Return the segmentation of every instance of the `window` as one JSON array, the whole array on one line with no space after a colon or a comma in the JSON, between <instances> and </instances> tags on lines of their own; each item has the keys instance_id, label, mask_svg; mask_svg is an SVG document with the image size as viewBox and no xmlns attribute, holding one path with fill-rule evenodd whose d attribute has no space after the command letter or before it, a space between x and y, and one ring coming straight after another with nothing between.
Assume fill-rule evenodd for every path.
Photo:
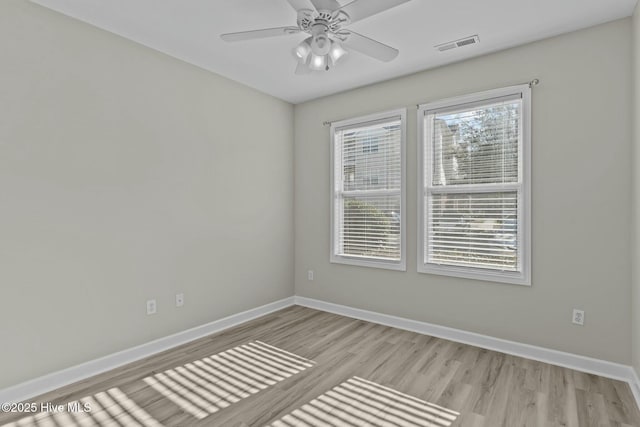
<instances>
[{"instance_id":1,"label":"window","mask_svg":"<svg viewBox=\"0 0 640 427\"><path fill-rule=\"evenodd\" d=\"M441 101L420 106L418 110L419 142L419 168L420 174L418 207L419 213L418 271L422 272L526 285L530 285L530 87L516 86Z\"/></svg>"},{"instance_id":2,"label":"window","mask_svg":"<svg viewBox=\"0 0 640 427\"><path fill-rule=\"evenodd\" d=\"M405 109L334 123L331 127L331 213L331 262L401 270L406 270L404 245L405 227L405 172Z\"/></svg>"},{"instance_id":3,"label":"window","mask_svg":"<svg viewBox=\"0 0 640 427\"><path fill-rule=\"evenodd\" d=\"M368 136L362 140L362 149L363 153L374 153L378 152L378 144L377 139L375 135L372 135Z\"/></svg>"}]
</instances>

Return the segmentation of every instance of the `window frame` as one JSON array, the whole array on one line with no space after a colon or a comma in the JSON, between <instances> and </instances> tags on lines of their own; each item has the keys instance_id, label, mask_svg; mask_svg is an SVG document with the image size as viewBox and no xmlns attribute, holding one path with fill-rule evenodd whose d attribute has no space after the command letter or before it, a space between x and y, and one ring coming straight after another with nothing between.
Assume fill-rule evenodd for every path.
<instances>
[{"instance_id":1,"label":"window frame","mask_svg":"<svg viewBox=\"0 0 640 427\"><path fill-rule=\"evenodd\" d=\"M417 116L417 141L418 165L417 206L418 210L417 225L418 234L417 245L417 272L424 273L527 286L531 286L531 116L531 87L525 84L474 93L440 100L424 104L418 105ZM473 184L466 186L461 185L440 193L486 193L489 189L496 192L513 191L517 186L518 208L518 246L517 253L521 260L520 271L512 272L460 266L437 264L425 262L425 240L428 232L425 205L430 199L429 195L433 193L433 186L429 184L433 178L432 167L432 156L433 144L427 146L425 117L436 110L446 110L458 108L486 105L499 98L503 98L519 94L522 100L521 123L520 130L521 136L518 146L518 161L519 179L517 183L501 184Z\"/></svg>"},{"instance_id":2,"label":"window frame","mask_svg":"<svg viewBox=\"0 0 640 427\"><path fill-rule=\"evenodd\" d=\"M339 121L330 123L330 182L329 186L330 196L330 263L342 264L402 271L406 271L406 108L401 108ZM399 117L400 123L400 152L401 162L400 207L400 261L395 261L366 257L339 255L336 250L336 231L335 205L337 200L345 191L340 192L335 186L335 160L336 130L347 127L355 127L374 122L397 120ZM381 190L372 190L378 192Z\"/></svg>"}]
</instances>

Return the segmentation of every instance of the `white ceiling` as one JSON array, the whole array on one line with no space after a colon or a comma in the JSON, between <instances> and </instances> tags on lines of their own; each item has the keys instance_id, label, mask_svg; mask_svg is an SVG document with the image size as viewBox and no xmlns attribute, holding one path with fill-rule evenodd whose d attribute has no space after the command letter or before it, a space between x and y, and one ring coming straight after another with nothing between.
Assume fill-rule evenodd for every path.
<instances>
[{"instance_id":1,"label":"white ceiling","mask_svg":"<svg viewBox=\"0 0 640 427\"><path fill-rule=\"evenodd\" d=\"M296 25L296 13L285 0L32 0L37 3L94 25L292 103L296 103L518 45L631 15L637 0L415 0L351 25L350 29L399 49L400 55L392 62L384 63L355 52L350 53L331 71L299 76L294 74L296 62L291 50L307 36L301 34L227 44L218 37L223 33L265 28ZM476 34L480 36L480 44L441 53L434 49L434 45ZM349 1L338 0L343 5Z\"/></svg>"}]
</instances>

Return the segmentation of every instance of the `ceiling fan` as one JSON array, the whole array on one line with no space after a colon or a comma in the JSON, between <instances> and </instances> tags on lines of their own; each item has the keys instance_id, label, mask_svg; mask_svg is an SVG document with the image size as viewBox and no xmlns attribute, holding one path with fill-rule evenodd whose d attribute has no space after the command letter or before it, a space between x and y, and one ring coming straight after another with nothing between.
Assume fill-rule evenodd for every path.
<instances>
[{"instance_id":1,"label":"ceiling fan","mask_svg":"<svg viewBox=\"0 0 640 427\"><path fill-rule=\"evenodd\" d=\"M355 0L342 7L337 0L287 0L292 7L297 11L297 26L272 28L224 34L220 35L222 39L228 42L233 42L301 33L306 33L310 35L293 50L298 62L295 74L304 74L314 71L328 70L332 67L348 52L345 48L353 50L385 62L393 60L398 54L398 50L350 30L343 28L349 25L407 2L411 0Z\"/></svg>"}]
</instances>

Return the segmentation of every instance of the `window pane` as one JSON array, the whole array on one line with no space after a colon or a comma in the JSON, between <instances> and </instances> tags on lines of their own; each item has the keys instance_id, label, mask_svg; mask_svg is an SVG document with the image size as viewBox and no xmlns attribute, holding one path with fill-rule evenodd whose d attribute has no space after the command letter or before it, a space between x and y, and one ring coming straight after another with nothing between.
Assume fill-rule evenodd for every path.
<instances>
[{"instance_id":1,"label":"window pane","mask_svg":"<svg viewBox=\"0 0 640 427\"><path fill-rule=\"evenodd\" d=\"M428 235L425 239L425 262L437 264L441 264L507 271L519 271L517 232L517 192L501 192L497 193L431 194L430 201L426 200L425 212L427 212Z\"/></svg>"},{"instance_id":2,"label":"window pane","mask_svg":"<svg viewBox=\"0 0 640 427\"><path fill-rule=\"evenodd\" d=\"M467 184L509 183L518 181L518 165L519 125L521 113L521 100L512 100L505 102L438 114L431 115L433 185L438 186Z\"/></svg>"},{"instance_id":3,"label":"window pane","mask_svg":"<svg viewBox=\"0 0 640 427\"><path fill-rule=\"evenodd\" d=\"M339 238L341 249L340 255L367 257L399 261L401 257L400 248L400 213L401 195L392 196L364 197L345 197L341 200L343 213L343 222Z\"/></svg>"},{"instance_id":4,"label":"window pane","mask_svg":"<svg viewBox=\"0 0 640 427\"><path fill-rule=\"evenodd\" d=\"M401 189L401 135L400 120L379 124L343 130L339 130L336 134L336 144L341 146L342 178L342 191L381 189Z\"/></svg>"}]
</instances>

